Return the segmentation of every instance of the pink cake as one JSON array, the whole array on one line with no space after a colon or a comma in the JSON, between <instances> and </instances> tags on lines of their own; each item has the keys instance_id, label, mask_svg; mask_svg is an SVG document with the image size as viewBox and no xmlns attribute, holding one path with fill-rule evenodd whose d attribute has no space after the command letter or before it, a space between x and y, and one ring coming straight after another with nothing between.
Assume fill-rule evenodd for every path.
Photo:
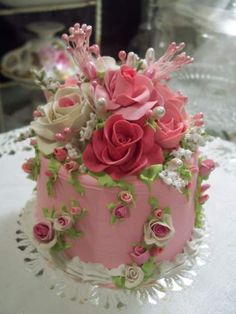
<instances>
[{"instance_id":1,"label":"pink cake","mask_svg":"<svg viewBox=\"0 0 236 314\"><path fill-rule=\"evenodd\" d=\"M157 279L159 264L175 260L176 256L182 252L187 242L191 240L193 229L203 227L203 217L202 205L208 198L206 191L210 186L201 182L207 178L215 166L213 160L201 158L198 147L205 143L206 136L203 124L203 114L188 115L184 109L188 99L179 92L172 91L166 83L171 73L185 64L191 63L192 59L181 52L185 45L170 44L166 52L159 60L155 60L154 49L148 49L144 60L132 52L119 51L117 63L113 58L101 56L98 45L90 46L91 26L75 24L70 30L70 35L63 34L63 38L78 67L78 75L69 79L63 84L52 82L40 82L45 86L48 103L38 108L34 113L35 118L31 125L37 137L30 142L35 148L35 158L31 158L22 166L30 178L37 181L37 196L35 212L35 224L32 228L36 244L40 248L48 250L57 258L57 254L65 253L67 263L71 266L70 261L79 269L82 278L98 271L108 278L114 287L132 289Z\"/></svg>"}]
</instances>

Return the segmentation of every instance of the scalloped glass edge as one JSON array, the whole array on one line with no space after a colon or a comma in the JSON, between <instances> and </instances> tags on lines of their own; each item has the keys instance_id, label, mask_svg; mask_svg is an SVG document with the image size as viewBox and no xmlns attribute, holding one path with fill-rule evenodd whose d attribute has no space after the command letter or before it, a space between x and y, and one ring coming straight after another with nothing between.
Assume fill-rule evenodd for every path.
<instances>
[{"instance_id":1,"label":"scalloped glass edge","mask_svg":"<svg viewBox=\"0 0 236 314\"><path fill-rule=\"evenodd\" d=\"M161 273L159 278L154 282L142 286L132 290L124 289L112 289L88 282L82 281L74 276L73 277L66 273L53 258L49 252L41 249L32 239L31 233L34 217L33 217L35 201L35 196L34 194L20 214L18 222L18 227L16 231L16 238L17 248L22 251L27 268L32 273L37 277L40 277L50 289L55 291L57 295L82 304L89 302L94 305L99 306L105 309L117 309L126 306L135 302L141 305L148 304L158 304L158 301L174 291L179 291L192 284L197 274L199 267L205 265L209 256L208 231L206 225L203 229L193 228L192 239L186 243L183 252L177 255L174 261L162 262L160 266Z\"/></svg>"}]
</instances>

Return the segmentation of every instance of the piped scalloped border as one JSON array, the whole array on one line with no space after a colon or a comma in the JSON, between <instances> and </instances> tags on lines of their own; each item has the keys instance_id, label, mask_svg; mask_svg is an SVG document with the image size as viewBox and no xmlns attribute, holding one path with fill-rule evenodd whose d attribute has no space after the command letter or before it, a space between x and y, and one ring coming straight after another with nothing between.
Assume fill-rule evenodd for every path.
<instances>
[{"instance_id":1,"label":"piped scalloped border","mask_svg":"<svg viewBox=\"0 0 236 314\"><path fill-rule=\"evenodd\" d=\"M80 304L88 301L95 305L98 305L104 308L119 308L134 302L141 304L146 304L148 303L157 304L159 299L164 297L172 291L178 291L189 285L193 282L198 267L204 265L209 255L209 246L206 240L208 234L205 229L194 228L192 235L192 240L186 243L183 253L179 254L173 262L162 262L159 269L160 273L157 279L133 290L123 289L109 289L109 281L103 280L88 280L95 270L92 266L98 267L98 271L104 270L108 279L109 277L109 272L119 272L122 265L118 268L110 271L101 265L90 264L81 262L78 258L74 261L65 270L65 260L62 254L55 264L55 260L51 254L47 251L40 247L33 239L31 231L34 219L33 215L35 203L35 195L27 203L24 209L21 213L18 223L19 227L16 232L17 247L24 253L24 260L30 270L35 276L40 277L59 295L72 300L77 300ZM80 272L82 268L88 273L83 276L86 281L81 280Z\"/></svg>"}]
</instances>

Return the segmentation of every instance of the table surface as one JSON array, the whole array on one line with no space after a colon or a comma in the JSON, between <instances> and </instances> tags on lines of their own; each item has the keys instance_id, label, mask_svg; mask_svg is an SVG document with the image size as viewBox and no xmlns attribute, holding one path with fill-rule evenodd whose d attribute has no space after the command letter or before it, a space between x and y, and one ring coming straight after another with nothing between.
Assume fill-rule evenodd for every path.
<instances>
[{"instance_id":1,"label":"table surface","mask_svg":"<svg viewBox=\"0 0 236 314\"><path fill-rule=\"evenodd\" d=\"M236 145L218 138L207 144L203 151L208 157L213 158L219 163L219 167L215 170L210 179L211 188L210 192L210 199L205 206L210 235L209 240L211 251L207 264L198 270L197 276L193 284L182 291L170 293L165 299L161 299L157 305L150 305L140 306L136 304L131 304L125 309L112 311L102 309L90 304L81 305L77 302L58 297L55 292L50 290L41 279L36 277L26 269L22 253L17 249L15 240L16 222L21 209L30 197L35 184L27 179L21 169L21 165L25 159L31 156L32 152L25 150L25 143L14 143L14 138L20 132L17 130L0 135L0 152L2 152L0 159L1 174L0 179L0 246L1 250L0 267L0 314L56 314L65 313L69 314L84 313L132 313L141 314L145 313L182 314L231 314L236 313L236 191Z\"/></svg>"}]
</instances>

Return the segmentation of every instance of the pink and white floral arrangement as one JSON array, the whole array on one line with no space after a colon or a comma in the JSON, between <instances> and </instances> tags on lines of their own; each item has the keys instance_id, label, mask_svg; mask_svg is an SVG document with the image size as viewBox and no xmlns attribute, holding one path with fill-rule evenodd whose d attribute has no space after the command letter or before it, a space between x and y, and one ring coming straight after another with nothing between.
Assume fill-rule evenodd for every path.
<instances>
[{"instance_id":1,"label":"pink and white floral arrangement","mask_svg":"<svg viewBox=\"0 0 236 314\"><path fill-rule=\"evenodd\" d=\"M131 175L139 175L141 171L153 164L165 164L167 155L172 153L173 159L172 165L166 164L166 169L161 176L165 182L173 185L180 190L187 185L187 181L178 177L172 180L167 171L173 172L175 162L177 169L183 158L191 156L191 152L197 149L198 145L204 143L203 115L200 113L190 117L185 110L187 98L179 92L172 91L166 84L172 72L179 69L184 65L190 63L194 60L182 52L184 44L171 43L163 56L156 61L153 48L148 49L144 59L139 58L135 53L122 51L118 53L119 61L117 62L111 57L101 56L99 46L89 44L92 27L85 24L81 25L77 23L69 29L69 35L63 34L63 38L78 67L78 72L77 76L67 79L64 84L57 83L54 92L47 92L48 103L44 106L40 106L34 113L35 120L30 124L36 134L39 151L47 156L53 155L57 161L62 162L69 172L77 170L83 171L88 170L94 173L106 172L114 179L118 179ZM180 156L183 149L181 158L175 157L173 151Z\"/></svg>"}]
</instances>

